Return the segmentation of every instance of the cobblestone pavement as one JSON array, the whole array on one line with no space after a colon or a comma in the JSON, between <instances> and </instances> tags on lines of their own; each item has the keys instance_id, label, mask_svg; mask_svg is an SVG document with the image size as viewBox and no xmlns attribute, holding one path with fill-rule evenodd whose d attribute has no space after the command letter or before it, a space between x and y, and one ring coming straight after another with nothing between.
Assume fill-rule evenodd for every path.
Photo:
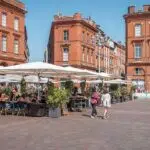
<instances>
[{"instance_id":1,"label":"cobblestone pavement","mask_svg":"<svg viewBox=\"0 0 150 150\"><path fill-rule=\"evenodd\" d=\"M43 118L30 118L26 117L4 116L0 116L0 150L150 150L150 100L143 100L141 101L135 101L119 104L113 105L111 111L111 117L107 120L103 120L99 118L93 119L89 118L90 111L82 113L76 113L59 119ZM103 109L99 109L99 114L101 115Z\"/></svg>"}]
</instances>

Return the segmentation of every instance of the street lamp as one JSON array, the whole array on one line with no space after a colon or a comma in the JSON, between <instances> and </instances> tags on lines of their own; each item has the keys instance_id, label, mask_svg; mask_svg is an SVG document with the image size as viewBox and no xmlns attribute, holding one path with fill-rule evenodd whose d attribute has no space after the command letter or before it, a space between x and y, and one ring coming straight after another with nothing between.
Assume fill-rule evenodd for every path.
<instances>
[{"instance_id":1,"label":"street lamp","mask_svg":"<svg viewBox=\"0 0 150 150\"><path fill-rule=\"evenodd\" d=\"M109 38L109 37L106 36L101 34L101 32L100 32L96 34L96 44L98 47L98 51L97 55L98 57L98 61L99 69L98 70L100 74L101 70L101 59L100 56L101 58L100 49L104 47L104 45L108 42Z\"/></svg>"}]
</instances>

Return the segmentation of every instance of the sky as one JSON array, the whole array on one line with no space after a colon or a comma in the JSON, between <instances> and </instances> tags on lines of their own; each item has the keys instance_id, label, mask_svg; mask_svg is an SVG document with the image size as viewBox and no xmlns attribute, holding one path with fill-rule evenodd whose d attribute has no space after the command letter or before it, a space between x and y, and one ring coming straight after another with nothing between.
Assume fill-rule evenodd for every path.
<instances>
[{"instance_id":1,"label":"sky","mask_svg":"<svg viewBox=\"0 0 150 150\"><path fill-rule=\"evenodd\" d=\"M26 6L28 12L26 15L26 23L28 35L28 42L30 54L30 61L43 61L44 55L44 50L46 49L48 41L50 30L51 24L53 20L53 16L59 12L61 12L63 16L64 15L72 16L74 13L79 12L85 17L87 17L91 16L91 18L97 23L95 24L99 24L106 34L114 40L116 41L120 41L125 42L125 26L124 22L123 15L127 13L127 9L129 5L134 5L139 8L140 8L145 4L150 4L150 0L21 0Z\"/></svg>"}]
</instances>

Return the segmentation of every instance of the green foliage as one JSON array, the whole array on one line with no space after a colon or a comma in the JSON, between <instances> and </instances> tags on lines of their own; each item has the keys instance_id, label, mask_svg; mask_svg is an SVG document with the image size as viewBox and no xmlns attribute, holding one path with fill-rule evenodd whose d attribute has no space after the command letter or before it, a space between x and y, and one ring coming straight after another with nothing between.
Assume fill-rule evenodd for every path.
<instances>
[{"instance_id":1,"label":"green foliage","mask_svg":"<svg viewBox=\"0 0 150 150\"><path fill-rule=\"evenodd\" d=\"M54 87L54 83L50 82L47 83L48 91L48 95L53 95Z\"/></svg>"},{"instance_id":2,"label":"green foliage","mask_svg":"<svg viewBox=\"0 0 150 150\"><path fill-rule=\"evenodd\" d=\"M118 89L118 87L119 89L118 84L110 84L110 91L114 91Z\"/></svg>"},{"instance_id":3,"label":"green foliage","mask_svg":"<svg viewBox=\"0 0 150 150\"><path fill-rule=\"evenodd\" d=\"M22 96L24 94L26 94L26 82L24 78L23 77L20 84L21 86L21 92Z\"/></svg>"},{"instance_id":4,"label":"green foliage","mask_svg":"<svg viewBox=\"0 0 150 150\"><path fill-rule=\"evenodd\" d=\"M86 81L82 82L81 81L80 85L82 93L86 92L85 91Z\"/></svg>"},{"instance_id":5,"label":"green foliage","mask_svg":"<svg viewBox=\"0 0 150 150\"><path fill-rule=\"evenodd\" d=\"M117 98L121 96L122 96L121 93L121 88L116 89L118 90L113 91L113 96Z\"/></svg>"},{"instance_id":6,"label":"green foliage","mask_svg":"<svg viewBox=\"0 0 150 150\"><path fill-rule=\"evenodd\" d=\"M3 92L4 93L8 96L11 94L11 89L8 87L4 89Z\"/></svg>"},{"instance_id":7,"label":"green foliage","mask_svg":"<svg viewBox=\"0 0 150 150\"><path fill-rule=\"evenodd\" d=\"M73 88L73 81L69 80L65 82L65 89L67 89L71 94L71 92Z\"/></svg>"},{"instance_id":8,"label":"green foliage","mask_svg":"<svg viewBox=\"0 0 150 150\"><path fill-rule=\"evenodd\" d=\"M60 107L68 102L68 91L66 89L62 89L54 88L53 90L53 94L52 95L48 95L48 97L47 104L51 107L55 108Z\"/></svg>"},{"instance_id":9,"label":"green foliage","mask_svg":"<svg viewBox=\"0 0 150 150\"><path fill-rule=\"evenodd\" d=\"M128 90L126 86L122 86L124 87L121 87L121 95L123 96L127 96L128 94Z\"/></svg>"},{"instance_id":10,"label":"green foliage","mask_svg":"<svg viewBox=\"0 0 150 150\"><path fill-rule=\"evenodd\" d=\"M135 92L136 88L136 86L132 86L130 90L132 93Z\"/></svg>"}]
</instances>

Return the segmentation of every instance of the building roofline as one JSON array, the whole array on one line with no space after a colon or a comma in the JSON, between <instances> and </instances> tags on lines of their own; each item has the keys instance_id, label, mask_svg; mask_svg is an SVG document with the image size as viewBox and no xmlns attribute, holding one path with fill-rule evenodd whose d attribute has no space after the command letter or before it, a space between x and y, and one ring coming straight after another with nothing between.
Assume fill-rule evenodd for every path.
<instances>
[{"instance_id":1,"label":"building roofline","mask_svg":"<svg viewBox=\"0 0 150 150\"><path fill-rule=\"evenodd\" d=\"M150 15L150 12L134 12L136 13L129 14L129 13L124 15L123 17L126 19L126 18L131 17L139 16L146 15Z\"/></svg>"},{"instance_id":2,"label":"building roofline","mask_svg":"<svg viewBox=\"0 0 150 150\"><path fill-rule=\"evenodd\" d=\"M98 32L98 29L95 27L94 27L82 19L80 20L70 19L72 20L62 20L54 21L53 20L52 25L58 24L57 25L61 24L60 25L64 24L73 23L78 23L83 24L88 27L95 31L96 32Z\"/></svg>"},{"instance_id":3,"label":"building roofline","mask_svg":"<svg viewBox=\"0 0 150 150\"><path fill-rule=\"evenodd\" d=\"M18 10L24 13L25 15L27 12L27 11L24 6L24 9L22 6L22 8L16 5L14 5L14 4L9 2L5 0L0 0L0 3L4 3L4 4L17 9ZM24 5L24 3L20 1L16 0L16 2L21 4Z\"/></svg>"}]
</instances>

